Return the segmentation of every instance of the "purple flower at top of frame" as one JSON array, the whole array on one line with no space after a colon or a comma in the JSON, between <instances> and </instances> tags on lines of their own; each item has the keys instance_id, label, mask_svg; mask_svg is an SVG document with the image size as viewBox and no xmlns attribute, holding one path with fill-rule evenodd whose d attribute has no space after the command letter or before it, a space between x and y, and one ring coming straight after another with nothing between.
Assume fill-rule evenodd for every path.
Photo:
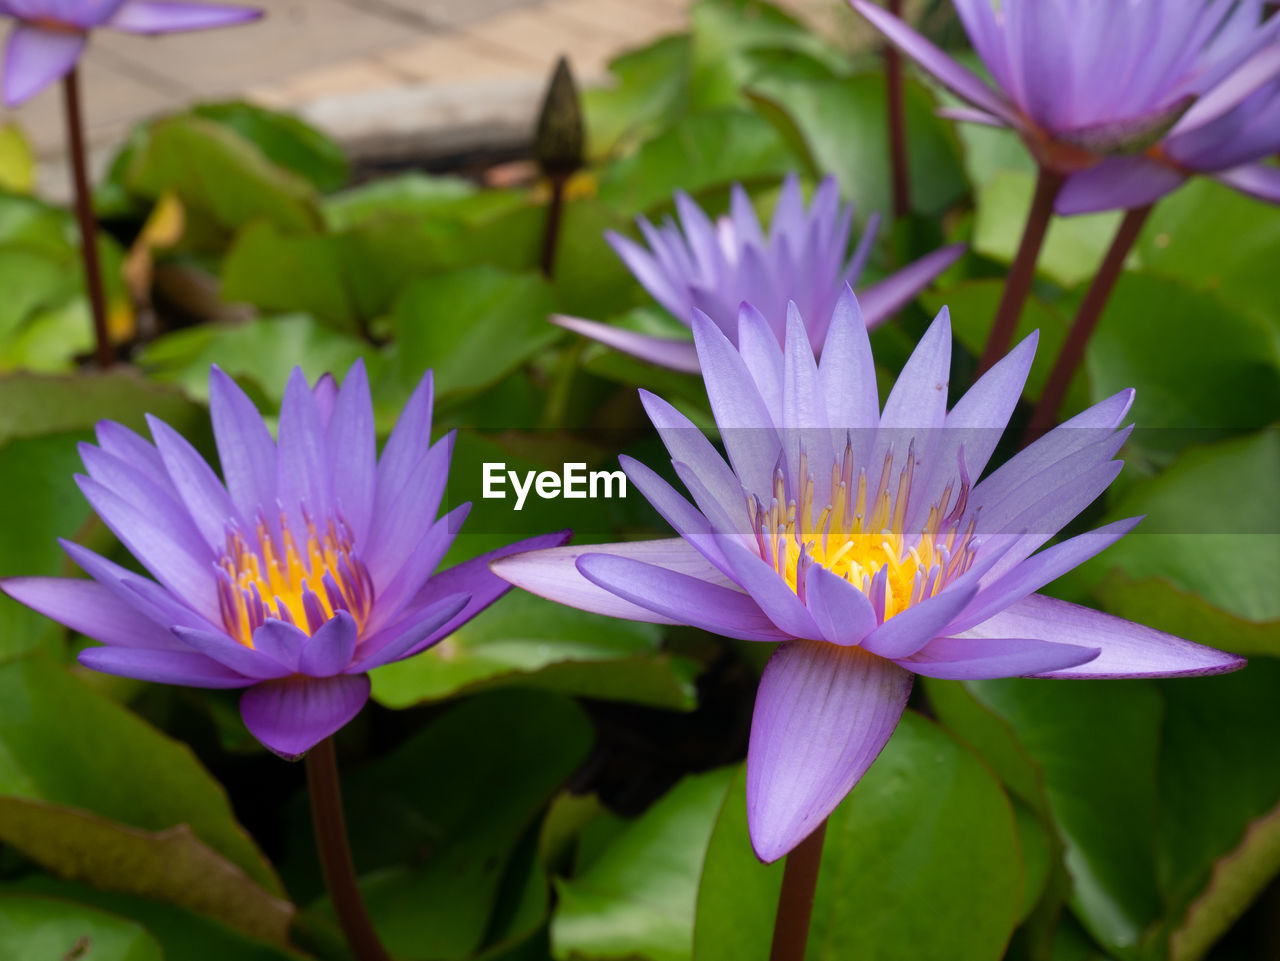
<instances>
[{"instance_id":1,"label":"purple flower at top of frame","mask_svg":"<svg viewBox=\"0 0 1280 961\"><path fill-rule=\"evenodd\" d=\"M743 301L754 304L766 317L780 343L784 335L787 304L793 300L811 323L809 337L820 351L834 304L847 284L856 286L868 259L879 222L874 214L854 249L850 251L854 208L841 202L836 180L829 176L818 185L807 211L796 175L786 177L768 233L761 226L748 195L739 183L732 187L730 213L714 221L683 191L674 195L679 224L671 219L657 227L641 216L636 220L647 247L611 231L606 235L610 244L647 291L680 322L689 325L695 309L707 314L730 340L736 339L738 308ZM963 253L963 244L938 249L861 293L867 325L874 328L903 307ZM692 341L649 336L584 319L560 316L553 319L561 326L661 366L689 372L698 371L697 353Z\"/></svg>"},{"instance_id":2,"label":"purple flower at top of frame","mask_svg":"<svg viewBox=\"0 0 1280 961\"><path fill-rule=\"evenodd\" d=\"M261 10L242 6L173 0L0 0L0 15L17 21L7 41L3 76L4 98L7 106L15 107L65 75L75 66L87 43L89 31L102 27L138 34L158 34L202 29L239 24L260 18Z\"/></svg>"},{"instance_id":3,"label":"purple flower at top of frame","mask_svg":"<svg viewBox=\"0 0 1280 961\"><path fill-rule=\"evenodd\" d=\"M90 579L19 577L0 582L8 596L105 645L80 652L81 664L106 673L156 682L207 688L244 688L240 712L257 740L281 756L296 758L352 720L370 696L369 670L422 652L477 614L510 588L487 565L508 553L564 544L567 532L532 538L435 573L470 508L466 503L437 518L449 471L454 434L431 444L432 378L429 371L414 392L378 457L370 392L363 363L357 360L339 389L327 374L312 389L299 368L289 378L274 440L253 404L230 377L215 367L210 376L210 408L223 477L219 478L194 448L165 422L149 418L153 443L112 421L97 425L97 445L80 445L87 474L76 479L98 515L155 580L142 577L70 541L62 545Z\"/></svg>"},{"instance_id":4,"label":"purple flower at top of frame","mask_svg":"<svg viewBox=\"0 0 1280 961\"><path fill-rule=\"evenodd\" d=\"M1123 520L1040 549L1108 487L1122 466L1115 458L1129 431L1120 428L1134 396L1126 390L1076 416L982 477L1021 392L1037 345L1034 334L985 374L949 411L946 407L952 332L945 308L922 339L880 409L868 335L852 290L835 307L821 360L815 358L798 311L790 309L784 345L755 308L742 306L736 345L706 315L696 314L693 335L728 463L690 421L656 395L642 398L692 502L645 465L623 458L628 477L680 536L673 539L558 548L503 558L493 569L520 587L559 602L621 618L693 626L743 641L781 642L763 673L755 704L747 763L748 821L755 852L766 862L782 857L816 828L851 790L888 741L905 707L914 674L957 680L1010 677L1111 678L1213 674L1237 669L1243 659L1035 592L1126 534L1137 519Z\"/></svg>"},{"instance_id":5,"label":"purple flower at top of frame","mask_svg":"<svg viewBox=\"0 0 1280 961\"><path fill-rule=\"evenodd\" d=\"M1019 134L1042 167L1067 175L1090 167L1103 157L1140 153L1171 131L1182 132L1213 119L1200 102L1235 105L1276 75L1273 65L1244 66L1277 40L1280 18L1268 15L1261 0L975 0L953 0L976 52L995 82L995 88L871 0L849 0L891 42L970 106L943 112L957 119L1011 128Z\"/></svg>"}]
</instances>

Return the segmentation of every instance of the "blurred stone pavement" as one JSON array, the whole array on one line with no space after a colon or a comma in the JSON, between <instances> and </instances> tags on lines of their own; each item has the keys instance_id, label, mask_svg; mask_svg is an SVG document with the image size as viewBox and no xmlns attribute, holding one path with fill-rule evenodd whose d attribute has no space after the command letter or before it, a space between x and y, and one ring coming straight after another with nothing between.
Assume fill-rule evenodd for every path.
<instances>
[{"instance_id":1,"label":"blurred stone pavement","mask_svg":"<svg viewBox=\"0 0 1280 961\"><path fill-rule=\"evenodd\" d=\"M240 27L150 38L102 30L94 35L81 69L94 164L99 170L134 122L196 101L245 97L264 105L297 113L343 143L356 157L407 158L421 154L426 143L436 156L527 136L543 86L558 55L567 54L581 83L602 80L611 57L687 25L689 0L246 0L267 11L263 21ZM60 91L51 87L16 111L4 111L6 120L16 119L27 132L40 160L38 176L40 191L55 198L68 195ZM819 23L854 17L841 0L783 0L783 5Z\"/></svg>"}]
</instances>

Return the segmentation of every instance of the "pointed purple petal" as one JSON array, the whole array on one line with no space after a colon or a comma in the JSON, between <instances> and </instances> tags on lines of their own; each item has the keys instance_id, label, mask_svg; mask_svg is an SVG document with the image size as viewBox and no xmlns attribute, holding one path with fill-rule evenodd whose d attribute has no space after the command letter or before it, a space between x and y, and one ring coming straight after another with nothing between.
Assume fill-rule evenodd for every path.
<instances>
[{"instance_id":1,"label":"pointed purple petal","mask_svg":"<svg viewBox=\"0 0 1280 961\"><path fill-rule=\"evenodd\" d=\"M1186 175L1166 165L1144 156L1106 158L1094 166L1070 176L1056 198L1055 211L1061 215L1073 215L1115 210L1126 210L1151 204L1185 183Z\"/></svg>"},{"instance_id":2,"label":"pointed purple petal","mask_svg":"<svg viewBox=\"0 0 1280 961\"><path fill-rule=\"evenodd\" d=\"M254 8L219 4L180 2L165 2L161 0L129 0L109 24L113 28L130 33L155 34L197 30L236 25L256 20L263 16L263 11Z\"/></svg>"},{"instance_id":3,"label":"pointed purple petal","mask_svg":"<svg viewBox=\"0 0 1280 961\"><path fill-rule=\"evenodd\" d=\"M226 542L227 526L237 515L227 491L212 469L190 443L167 424L147 414L147 420L170 479L201 534L212 549L218 551Z\"/></svg>"},{"instance_id":4,"label":"pointed purple petal","mask_svg":"<svg viewBox=\"0 0 1280 961\"><path fill-rule=\"evenodd\" d=\"M690 341L652 336L580 318L563 315L552 315L549 319L552 323L619 351L666 368L688 373L698 373L700 369L694 344Z\"/></svg>"},{"instance_id":5,"label":"pointed purple petal","mask_svg":"<svg viewBox=\"0 0 1280 961\"><path fill-rule=\"evenodd\" d=\"M253 678L248 678L205 656L197 653L116 647L94 647L81 651L77 660L86 667L104 673L151 682L212 689L243 688L253 683Z\"/></svg>"},{"instance_id":6,"label":"pointed purple petal","mask_svg":"<svg viewBox=\"0 0 1280 961\"><path fill-rule=\"evenodd\" d=\"M886 38L920 66L959 96L981 109L1003 120L1012 126L1018 126L1017 115L1004 99L975 74L960 64L900 20L868 0L849 0L855 9L870 21Z\"/></svg>"},{"instance_id":7,"label":"pointed purple petal","mask_svg":"<svg viewBox=\"0 0 1280 961\"><path fill-rule=\"evenodd\" d=\"M874 329L889 319L909 303L964 254L967 248L962 243L941 248L915 261L875 284L862 290L859 299L867 328Z\"/></svg>"},{"instance_id":8,"label":"pointed purple petal","mask_svg":"<svg viewBox=\"0 0 1280 961\"><path fill-rule=\"evenodd\" d=\"M806 605L826 640L837 645L857 645L879 625L874 610L866 596L846 580L815 564L809 570L806 577Z\"/></svg>"},{"instance_id":9,"label":"pointed purple petal","mask_svg":"<svg viewBox=\"0 0 1280 961\"><path fill-rule=\"evenodd\" d=\"M747 765L747 801L750 836L757 856L767 863L782 857L809 835L844 799L879 754L899 722L911 688L912 675L888 661L869 655L861 649L807 641L793 641L780 646L766 667L756 696Z\"/></svg>"},{"instance_id":10,"label":"pointed purple petal","mask_svg":"<svg viewBox=\"0 0 1280 961\"><path fill-rule=\"evenodd\" d=\"M436 523L440 504L447 484L450 463L456 439L456 431L452 431L425 452L408 475L413 480L402 485L394 497L382 501L381 490L363 557L374 583L379 590L388 588L422 540Z\"/></svg>"},{"instance_id":11,"label":"pointed purple petal","mask_svg":"<svg viewBox=\"0 0 1280 961\"><path fill-rule=\"evenodd\" d=\"M823 636L810 612L781 575L756 554L734 541L723 539L721 545L733 573L733 578L780 631L790 637L818 639Z\"/></svg>"},{"instance_id":12,"label":"pointed purple petal","mask_svg":"<svg viewBox=\"0 0 1280 961\"><path fill-rule=\"evenodd\" d=\"M1095 659L1101 649L1028 638L997 638L943 637L932 641L910 658L896 662L902 667L915 673L930 677L953 680L972 680L1030 676L1058 670L1077 667Z\"/></svg>"},{"instance_id":13,"label":"pointed purple petal","mask_svg":"<svg viewBox=\"0 0 1280 961\"><path fill-rule=\"evenodd\" d=\"M93 581L67 578L15 577L0 581L0 590L15 600L71 629L108 645L172 650L180 647L165 628L143 614L106 587Z\"/></svg>"},{"instance_id":14,"label":"pointed purple petal","mask_svg":"<svg viewBox=\"0 0 1280 961\"><path fill-rule=\"evenodd\" d=\"M355 620L346 611L339 611L316 631L302 647L298 661L298 670L303 674L318 678L329 677L343 672L351 663L359 633Z\"/></svg>"},{"instance_id":15,"label":"pointed purple petal","mask_svg":"<svg viewBox=\"0 0 1280 961\"><path fill-rule=\"evenodd\" d=\"M680 287L649 251L632 240L613 231L606 231L605 238L639 283L681 323L688 323L689 301L687 293Z\"/></svg>"},{"instance_id":16,"label":"pointed purple petal","mask_svg":"<svg viewBox=\"0 0 1280 961\"><path fill-rule=\"evenodd\" d=\"M405 487L415 482L414 470L430 447L430 436L432 424L433 374L431 370L427 370L402 410L378 460L374 505L374 520L393 503Z\"/></svg>"},{"instance_id":17,"label":"pointed purple petal","mask_svg":"<svg viewBox=\"0 0 1280 961\"><path fill-rule=\"evenodd\" d=\"M370 683L367 675L337 675L323 679L292 677L258 684L245 692L240 703L242 716L250 732L269 749L286 759L297 758L321 741L335 733L358 714L369 697Z\"/></svg>"},{"instance_id":18,"label":"pointed purple petal","mask_svg":"<svg viewBox=\"0 0 1280 961\"><path fill-rule=\"evenodd\" d=\"M442 628L457 617L469 604L471 597L467 594L447 595L424 608L415 609L411 615L361 643L358 657L346 670L351 673L369 670L413 655L429 646L433 638L446 636Z\"/></svg>"},{"instance_id":19,"label":"pointed purple petal","mask_svg":"<svg viewBox=\"0 0 1280 961\"><path fill-rule=\"evenodd\" d=\"M257 408L230 376L214 365L210 373L209 388L211 417L223 477L232 500L247 523L255 523L261 510L270 516L276 508L276 445Z\"/></svg>"},{"instance_id":20,"label":"pointed purple petal","mask_svg":"<svg viewBox=\"0 0 1280 961\"><path fill-rule=\"evenodd\" d=\"M1100 648L1101 655L1082 666L1046 672L1041 676L1067 678L1125 678L1211 675L1233 671L1245 666L1244 658L1195 643L1113 616L1053 598L1033 594L966 632L965 637L1031 637L1043 640Z\"/></svg>"},{"instance_id":21,"label":"pointed purple petal","mask_svg":"<svg viewBox=\"0 0 1280 961\"><path fill-rule=\"evenodd\" d=\"M11 108L16 107L68 73L75 65L87 41L87 34L68 30L47 29L20 22L14 27L6 45L3 80L5 104Z\"/></svg>"},{"instance_id":22,"label":"pointed purple petal","mask_svg":"<svg viewBox=\"0 0 1280 961\"><path fill-rule=\"evenodd\" d=\"M363 359L357 359L348 372L336 397L332 416L328 421L326 443L332 479L332 491L335 504L351 530L356 543L363 543L368 533L372 515L376 475L376 434L368 379Z\"/></svg>"},{"instance_id":23,"label":"pointed purple petal","mask_svg":"<svg viewBox=\"0 0 1280 961\"><path fill-rule=\"evenodd\" d=\"M192 650L216 661L243 676L257 680L279 678L291 673L290 669L278 661L244 645L221 632L193 630L181 627L173 627L173 633Z\"/></svg>"},{"instance_id":24,"label":"pointed purple petal","mask_svg":"<svg viewBox=\"0 0 1280 961\"><path fill-rule=\"evenodd\" d=\"M208 630L215 626L157 583L134 573L67 539L59 539L60 547L91 577L114 594L125 605L133 608L163 628L168 637L164 646L175 647L180 644L169 632L169 628L176 625Z\"/></svg>"},{"instance_id":25,"label":"pointed purple petal","mask_svg":"<svg viewBox=\"0 0 1280 961\"><path fill-rule=\"evenodd\" d=\"M728 574L727 563L721 550L715 540L711 521L683 497L668 483L645 465L623 454L618 460L627 476L641 493L674 530L701 552L711 564Z\"/></svg>"},{"instance_id":26,"label":"pointed purple petal","mask_svg":"<svg viewBox=\"0 0 1280 961\"><path fill-rule=\"evenodd\" d=\"M883 657L897 659L910 656L936 637L964 610L976 594L976 585L962 587L958 582L945 588L942 592L909 607L887 620L863 640L862 645L866 650Z\"/></svg>"},{"instance_id":27,"label":"pointed purple petal","mask_svg":"<svg viewBox=\"0 0 1280 961\"><path fill-rule=\"evenodd\" d=\"M819 364L819 376L831 427L836 431L862 431L878 426L880 411L873 357L860 304L847 284L836 303Z\"/></svg>"},{"instance_id":28,"label":"pointed purple petal","mask_svg":"<svg viewBox=\"0 0 1280 961\"><path fill-rule=\"evenodd\" d=\"M579 572L595 585L632 603L679 623L700 628L719 635L746 640L778 641L786 637L761 611L748 594L628 557L599 553L585 553L576 561Z\"/></svg>"},{"instance_id":29,"label":"pointed purple petal","mask_svg":"<svg viewBox=\"0 0 1280 961\"><path fill-rule=\"evenodd\" d=\"M746 496L740 481L706 437L691 421L664 400L642 389L640 393L641 402L660 436L673 461L686 464L694 471L708 493L710 504L698 499L696 490L690 489L704 513L713 509L713 504L741 520L735 529L747 531Z\"/></svg>"},{"instance_id":30,"label":"pointed purple petal","mask_svg":"<svg viewBox=\"0 0 1280 961\"><path fill-rule=\"evenodd\" d=\"M295 367L288 380L281 408L278 435L277 490L283 509L287 512L295 537L304 537L307 527L302 518L303 507L314 521L327 517L330 511L330 492L326 434L313 393L301 368Z\"/></svg>"},{"instance_id":31,"label":"pointed purple petal","mask_svg":"<svg viewBox=\"0 0 1280 961\"><path fill-rule=\"evenodd\" d=\"M296 673L302 648L310 639L307 634L292 624L273 618L268 618L254 632L252 638L255 650L285 666L290 673Z\"/></svg>"},{"instance_id":32,"label":"pointed purple petal","mask_svg":"<svg viewBox=\"0 0 1280 961\"><path fill-rule=\"evenodd\" d=\"M1247 195L1271 204L1280 204L1280 168L1261 164L1253 164L1235 168L1215 175L1214 179Z\"/></svg>"}]
</instances>

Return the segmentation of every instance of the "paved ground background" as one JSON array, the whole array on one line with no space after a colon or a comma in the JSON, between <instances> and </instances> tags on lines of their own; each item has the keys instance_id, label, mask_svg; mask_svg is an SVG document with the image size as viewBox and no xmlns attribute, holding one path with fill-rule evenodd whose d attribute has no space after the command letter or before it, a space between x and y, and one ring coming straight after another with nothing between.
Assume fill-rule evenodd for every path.
<instances>
[{"instance_id":1,"label":"paved ground background","mask_svg":"<svg viewBox=\"0 0 1280 961\"><path fill-rule=\"evenodd\" d=\"M237 28L150 38L98 31L82 65L90 142L98 168L131 125L139 120L195 101L242 96L302 115L359 153L411 151L415 140L434 135L433 149L461 148L487 132L527 130L544 81L559 54L568 54L582 83L604 79L606 62L620 52L685 26L691 0L256 0L267 14L261 22ZM40 157L40 188L49 195L66 196L60 92L52 87L15 112ZM841 0L782 0L792 10L829 29L854 15Z\"/></svg>"}]
</instances>

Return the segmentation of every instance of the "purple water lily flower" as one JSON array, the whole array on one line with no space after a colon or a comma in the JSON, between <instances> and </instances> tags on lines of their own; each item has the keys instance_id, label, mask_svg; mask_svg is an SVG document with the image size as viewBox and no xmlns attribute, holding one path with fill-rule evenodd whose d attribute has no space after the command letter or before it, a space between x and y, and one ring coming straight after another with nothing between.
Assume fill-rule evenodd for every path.
<instances>
[{"instance_id":1,"label":"purple water lily flower","mask_svg":"<svg viewBox=\"0 0 1280 961\"><path fill-rule=\"evenodd\" d=\"M808 335L820 351L833 306L846 285L856 285L867 262L876 234L879 219L873 214L855 248L849 252L854 208L841 202L836 180L829 176L820 183L806 212L798 178L793 174L786 177L767 237L745 190L737 183L732 188L730 213L715 222L686 194L677 191L675 201L680 223L669 220L659 228L641 216L636 220L649 248L611 231L606 238L643 287L678 320L689 325L693 310L703 311L732 340L736 340L739 304L750 301L768 318L779 342L783 339L787 304L794 300L812 324ZM861 293L866 322L873 328L887 320L963 254L964 245L952 245L931 253ZM649 336L584 319L560 316L551 318L561 326L658 365L693 373L698 371L697 351L691 341Z\"/></svg>"},{"instance_id":2,"label":"purple water lily flower","mask_svg":"<svg viewBox=\"0 0 1280 961\"><path fill-rule=\"evenodd\" d=\"M1195 103L1233 74L1235 84L1261 86L1267 77L1237 75L1237 69L1276 37L1280 22L1266 19L1262 0L1038 0L955 0L955 6L977 54L997 85L993 87L871 0L850 0L851 4L894 44L971 107L946 113L963 120L1008 127L1018 132L1043 168L1066 174L1091 166L1100 156L1131 153L1145 148L1171 129Z\"/></svg>"},{"instance_id":3,"label":"purple water lily flower","mask_svg":"<svg viewBox=\"0 0 1280 961\"><path fill-rule=\"evenodd\" d=\"M6 46L3 80L5 104L11 108L17 106L69 72L75 65L87 44L89 31L102 27L138 34L156 34L194 30L239 24L262 17L261 10L238 6L165 0L0 0L0 14L17 20Z\"/></svg>"},{"instance_id":4,"label":"purple water lily flower","mask_svg":"<svg viewBox=\"0 0 1280 961\"><path fill-rule=\"evenodd\" d=\"M155 579L139 576L70 541L62 546L91 579L20 577L0 582L9 596L104 645L83 650L80 663L106 673L155 682L209 688L246 688L240 707L246 726L266 747L287 758L299 756L352 720L370 696L369 670L423 651L469 620L510 588L487 565L507 553L565 543L566 532L529 539L433 574L470 509L465 503L438 518L455 435L431 444L432 378L429 372L415 390L378 458L369 386L363 363L357 360L339 390L328 375L311 390L301 370L295 369L286 387L275 441L249 398L216 366L210 376L210 411L223 474L222 481L189 443L162 421L149 419L154 444L113 421L97 425L97 444L80 446L86 472L76 480L98 515Z\"/></svg>"},{"instance_id":5,"label":"purple water lily flower","mask_svg":"<svg viewBox=\"0 0 1280 961\"><path fill-rule=\"evenodd\" d=\"M493 570L522 588L562 603L622 618L699 627L730 638L782 642L764 670L755 705L747 764L748 819L754 850L764 862L782 857L813 831L849 792L886 744L905 707L914 674L957 680L1006 677L1109 678L1213 674L1239 668L1243 660L1100 612L1033 593L1130 531L1137 520L1122 520L1038 550L1105 490L1121 469L1114 458L1129 432L1119 429L1134 396L1127 390L1091 408L1039 440L979 481L1020 395L1036 349L1034 334L990 370L948 411L946 407L952 332L945 308L924 336L880 410L869 342L857 302L848 290L834 311L824 353L816 360L797 310L789 312L785 345L779 346L765 318L744 304L736 346L710 318L695 314L694 335L712 408L728 454L728 464L692 423L661 399L645 393L644 404L693 503L638 461L622 459L628 477L681 536L675 539L552 549L504 558Z\"/></svg>"},{"instance_id":6,"label":"purple water lily flower","mask_svg":"<svg viewBox=\"0 0 1280 961\"><path fill-rule=\"evenodd\" d=\"M1254 198L1280 205L1280 168L1264 161L1280 151L1280 44L1272 44L1255 54L1229 78L1193 106L1158 144L1139 155L1109 158L1068 178L1057 198L1056 210L1064 215L1140 207L1152 203L1181 186L1192 175L1207 175Z\"/></svg>"}]
</instances>

